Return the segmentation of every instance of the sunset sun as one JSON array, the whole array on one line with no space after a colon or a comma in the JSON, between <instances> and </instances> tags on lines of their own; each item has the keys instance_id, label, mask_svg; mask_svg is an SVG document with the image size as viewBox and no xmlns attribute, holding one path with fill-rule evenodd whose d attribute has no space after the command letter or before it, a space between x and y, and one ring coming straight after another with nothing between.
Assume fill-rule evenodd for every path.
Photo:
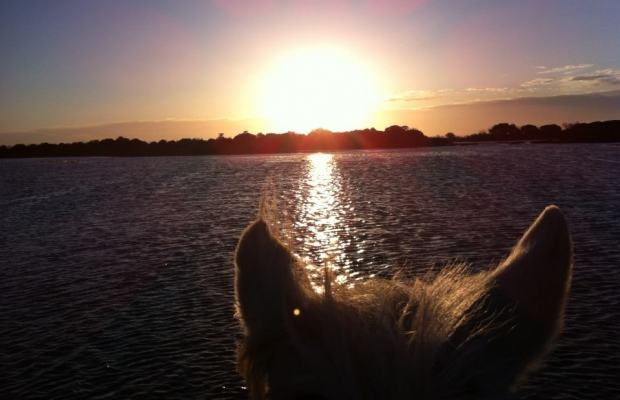
<instances>
[{"instance_id":1,"label":"sunset sun","mask_svg":"<svg viewBox=\"0 0 620 400\"><path fill-rule=\"evenodd\" d=\"M368 67L363 63L334 49L307 49L284 57L265 75L262 103L262 113L273 125L276 131L294 130L298 132L306 132L319 127L336 131L364 127L369 118L369 114L377 95L376 82Z\"/></svg>"}]
</instances>

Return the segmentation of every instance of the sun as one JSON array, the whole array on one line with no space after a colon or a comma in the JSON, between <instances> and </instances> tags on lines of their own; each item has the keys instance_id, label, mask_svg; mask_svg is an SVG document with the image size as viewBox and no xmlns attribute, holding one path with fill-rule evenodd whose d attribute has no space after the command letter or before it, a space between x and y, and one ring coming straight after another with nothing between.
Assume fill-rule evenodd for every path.
<instances>
[{"instance_id":1,"label":"sun","mask_svg":"<svg viewBox=\"0 0 620 400\"><path fill-rule=\"evenodd\" d=\"M366 127L375 101L379 98L376 87L376 82L370 69L365 63L337 49L329 48L314 48L301 50L282 58L265 76L261 108L263 116L270 122L277 132L293 131L304 133L319 127L336 131L349 130Z\"/></svg>"}]
</instances>

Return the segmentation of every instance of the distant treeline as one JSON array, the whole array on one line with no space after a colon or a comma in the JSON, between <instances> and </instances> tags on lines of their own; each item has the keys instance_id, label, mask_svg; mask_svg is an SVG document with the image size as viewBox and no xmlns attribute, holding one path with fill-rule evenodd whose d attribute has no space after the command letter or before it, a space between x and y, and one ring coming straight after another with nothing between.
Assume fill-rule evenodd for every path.
<instances>
[{"instance_id":1,"label":"distant treeline","mask_svg":"<svg viewBox=\"0 0 620 400\"><path fill-rule=\"evenodd\" d=\"M256 154L329 151L368 149L404 148L452 145L457 142L504 141L518 141L533 140L563 143L590 142L620 142L620 120L600 122L566 124L562 127L554 124L538 127L530 124L519 127L513 124L505 123L496 124L488 130L462 137L458 137L452 133L448 133L443 137L427 137L419 130L405 126L392 125L383 131L373 129L356 130L345 132L333 132L323 129L316 129L306 135L293 132L278 134L271 133L254 135L246 131L230 139L221 133L217 139L183 139L176 141L145 142L138 139L130 139L122 137L84 142L52 144L48 143L26 145L0 146L0 158L111 156L166 156Z\"/></svg>"},{"instance_id":2,"label":"distant treeline","mask_svg":"<svg viewBox=\"0 0 620 400\"><path fill-rule=\"evenodd\" d=\"M530 124L521 126L520 128L513 124L505 123L496 124L488 130L462 137L457 137L449 132L446 137L453 141L477 142L480 141L511 141L534 140L575 143L602 142L616 142L620 141L620 120L612 120L601 122L564 124L564 128L555 124L545 125L538 127Z\"/></svg>"},{"instance_id":3,"label":"distant treeline","mask_svg":"<svg viewBox=\"0 0 620 400\"><path fill-rule=\"evenodd\" d=\"M289 132L282 134L252 134L246 131L231 138L226 137L221 133L217 139L183 139L176 141L163 140L148 143L137 139L128 139L123 137L85 142L51 144L47 143L26 145L20 144L9 147L0 145L0 158L35 157L121 156L164 156L254 154L351 150L362 149L403 148L450 145L450 139L441 137L429 138L417 129L394 125L382 131L371 129L357 130L346 132L333 132L322 129L316 129L306 135Z\"/></svg>"}]
</instances>

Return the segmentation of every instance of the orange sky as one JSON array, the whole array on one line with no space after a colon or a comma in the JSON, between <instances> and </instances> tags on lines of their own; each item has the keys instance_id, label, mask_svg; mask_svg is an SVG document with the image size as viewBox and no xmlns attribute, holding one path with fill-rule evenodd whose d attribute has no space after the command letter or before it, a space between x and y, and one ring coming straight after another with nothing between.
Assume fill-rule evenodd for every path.
<instances>
[{"instance_id":1,"label":"orange sky","mask_svg":"<svg viewBox=\"0 0 620 400\"><path fill-rule=\"evenodd\" d=\"M148 140L215 137L220 131L231 137L244 130L254 132L308 131L318 127L339 130L373 127L381 129L393 124L414 126L429 135L471 134L499 122L543 124L620 118L620 38L616 15L620 15L620 2L600 0L595 3L567 1L414 0L328 1L223 0L178 2L159 0L92 2L61 0L53 2L1 2L0 7L0 52L4 55L0 64L0 144L73 141L123 136Z\"/></svg>"}]
</instances>

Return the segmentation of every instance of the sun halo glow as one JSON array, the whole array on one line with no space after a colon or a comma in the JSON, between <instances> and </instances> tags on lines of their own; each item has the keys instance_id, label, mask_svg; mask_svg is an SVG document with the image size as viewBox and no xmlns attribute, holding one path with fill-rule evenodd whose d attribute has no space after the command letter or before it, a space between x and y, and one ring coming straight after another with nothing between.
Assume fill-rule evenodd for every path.
<instances>
[{"instance_id":1,"label":"sun halo glow","mask_svg":"<svg viewBox=\"0 0 620 400\"><path fill-rule=\"evenodd\" d=\"M314 49L301 51L290 55L278 62L267 75L265 80L264 95L262 101L262 114L270 121L277 132L293 131L304 133L319 127L336 131L340 131L366 127L373 105L377 99L376 84L372 74L365 64L333 49Z\"/></svg>"}]
</instances>

